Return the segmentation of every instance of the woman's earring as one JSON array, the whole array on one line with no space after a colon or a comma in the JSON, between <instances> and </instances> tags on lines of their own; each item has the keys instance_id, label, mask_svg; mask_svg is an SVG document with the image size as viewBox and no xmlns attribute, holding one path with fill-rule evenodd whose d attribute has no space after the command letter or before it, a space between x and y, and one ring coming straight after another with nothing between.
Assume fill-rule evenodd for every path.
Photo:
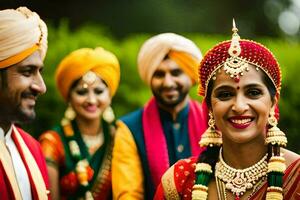
<instances>
[{"instance_id":1,"label":"woman's earring","mask_svg":"<svg viewBox=\"0 0 300 200\"><path fill-rule=\"evenodd\" d=\"M115 116L113 110L111 106L108 106L103 112L102 116L105 121L109 123L111 123L115 120Z\"/></svg>"},{"instance_id":2,"label":"woman's earring","mask_svg":"<svg viewBox=\"0 0 300 200\"><path fill-rule=\"evenodd\" d=\"M285 135L277 126L278 123L276 118L275 115L274 109L272 109L270 113L270 115L268 119L268 122L271 127L268 129L266 139L266 144L270 144L274 145L276 144L282 147L285 147L287 143L287 139Z\"/></svg>"},{"instance_id":3,"label":"woman's earring","mask_svg":"<svg viewBox=\"0 0 300 200\"><path fill-rule=\"evenodd\" d=\"M217 131L215 127L215 121L213 117L213 115L211 111L209 111L209 116L210 118L208 122L208 128L203 134L199 143L201 147L211 146L209 147L217 146L221 146L222 144L222 139L220 131Z\"/></svg>"},{"instance_id":4,"label":"woman's earring","mask_svg":"<svg viewBox=\"0 0 300 200\"><path fill-rule=\"evenodd\" d=\"M74 120L76 116L76 113L70 104L69 104L65 112L64 117L66 119L70 121Z\"/></svg>"}]
</instances>

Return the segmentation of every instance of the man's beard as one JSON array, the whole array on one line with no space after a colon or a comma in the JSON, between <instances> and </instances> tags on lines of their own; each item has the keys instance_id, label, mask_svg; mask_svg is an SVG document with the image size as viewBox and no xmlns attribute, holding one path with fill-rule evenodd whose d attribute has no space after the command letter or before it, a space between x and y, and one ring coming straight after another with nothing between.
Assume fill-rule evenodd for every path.
<instances>
[{"instance_id":1,"label":"man's beard","mask_svg":"<svg viewBox=\"0 0 300 200\"><path fill-rule=\"evenodd\" d=\"M15 100L17 99L10 95L10 92L7 88L7 87L2 90L1 91L3 96L0 97L0 120L7 121L9 121L13 123L27 123L31 122L35 119L36 115L34 109L34 107L30 108L26 108L22 106L22 99L27 98L30 96L37 96L37 93L35 92L28 91L21 94L20 100Z\"/></svg>"},{"instance_id":2,"label":"man's beard","mask_svg":"<svg viewBox=\"0 0 300 200\"><path fill-rule=\"evenodd\" d=\"M29 123L33 121L35 119L36 115L34 110L33 109L30 113L25 111L19 104L16 108L9 112L10 113L7 117L10 121L14 123L19 123L21 124L26 123L24 124Z\"/></svg>"},{"instance_id":3,"label":"man's beard","mask_svg":"<svg viewBox=\"0 0 300 200\"><path fill-rule=\"evenodd\" d=\"M28 123L32 122L35 118L36 115L34 111L30 114L27 113L22 110L22 109L19 108L13 112L8 113L5 115L0 117L0 120L7 121L9 121L13 123L20 123L18 124Z\"/></svg>"},{"instance_id":4,"label":"man's beard","mask_svg":"<svg viewBox=\"0 0 300 200\"><path fill-rule=\"evenodd\" d=\"M1 111L0 120L7 121L9 121L13 123L29 123L33 121L35 119L36 115L33 107L32 109L27 108L28 110L28 111L23 108L22 108L21 104L13 105L7 105L7 104L4 106L0 106Z\"/></svg>"},{"instance_id":5,"label":"man's beard","mask_svg":"<svg viewBox=\"0 0 300 200\"><path fill-rule=\"evenodd\" d=\"M15 110L16 116L16 121L17 119L19 123L27 123L31 122L35 119L36 115L34 108L34 106L30 108L24 108L22 107L22 103L21 103L17 105ZM29 97L36 98L38 94L34 91L26 91L21 94L21 102L23 98L24 99L29 98Z\"/></svg>"},{"instance_id":6,"label":"man's beard","mask_svg":"<svg viewBox=\"0 0 300 200\"><path fill-rule=\"evenodd\" d=\"M25 111L19 106L16 111L16 117L15 115L16 119L15 118L16 122L21 123L29 123L33 121L35 119L36 115L35 110L34 112L33 107L31 113L29 113Z\"/></svg>"},{"instance_id":7,"label":"man's beard","mask_svg":"<svg viewBox=\"0 0 300 200\"><path fill-rule=\"evenodd\" d=\"M152 92L154 96L158 103L159 104L167 108L173 108L177 106L179 104L184 101L184 100L188 94L189 91L184 91L180 90L179 93L179 95L176 100L172 101L173 100L166 100L162 97L163 96L159 94L162 92L160 92L161 90L157 92L154 92L152 89Z\"/></svg>"}]
</instances>

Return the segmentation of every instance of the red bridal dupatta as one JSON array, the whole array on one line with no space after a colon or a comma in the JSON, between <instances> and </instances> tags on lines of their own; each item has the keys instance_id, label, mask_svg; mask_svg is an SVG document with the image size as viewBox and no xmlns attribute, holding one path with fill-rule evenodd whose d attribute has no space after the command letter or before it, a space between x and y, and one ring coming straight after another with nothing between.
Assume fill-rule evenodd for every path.
<instances>
[{"instance_id":1,"label":"red bridal dupatta","mask_svg":"<svg viewBox=\"0 0 300 200\"><path fill-rule=\"evenodd\" d=\"M290 165L289 165L284 174L283 181L283 188L284 200L300 200L300 159L299 159L295 161ZM267 183L266 183L249 199L252 200L257 200L264 199L266 195L267 187Z\"/></svg>"},{"instance_id":2,"label":"red bridal dupatta","mask_svg":"<svg viewBox=\"0 0 300 200\"><path fill-rule=\"evenodd\" d=\"M169 160L167 144L166 140L161 123L158 108L157 101L153 98L145 105L142 117L143 132L144 130L145 145L146 153L152 179L155 187L159 185L162 176L166 170L170 167ZM188 126L189 141L191 146L191 150L192 156L197 156L204 150L199 147L198 143L202 135L207 128L207 108L205 102L201 105L195 101L189 101Z\"/></svg>"}]
</instances>

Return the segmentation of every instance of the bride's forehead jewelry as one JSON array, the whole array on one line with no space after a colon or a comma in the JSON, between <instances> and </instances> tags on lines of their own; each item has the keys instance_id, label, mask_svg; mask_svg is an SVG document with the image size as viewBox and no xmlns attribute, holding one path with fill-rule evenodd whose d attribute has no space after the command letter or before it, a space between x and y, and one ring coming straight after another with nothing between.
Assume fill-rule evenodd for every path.
<instances>
[{"instance_id":1,"label":"bride's forehead jewelry","mask_svg":"<svg viewBox=\"0 0 300 200\"><path fill-rule=\"evenodd\" d=\"M227 74L237 82L239 82L240 78L240 76L242 76L244 71L248 71L249 70L248 63L243 60L243 59L239 57L241 53L242 50L239 42L240 38L240 37L237 32L238 32L234 19L233 20L233 27L232 29L233 33L231 42L230 46L228 50L228 55L229 53L230 57L226 59L225 63L223 68L226 73Z\"/></svg>"},{"instance_id":2,"label":"bride's forehead jewelry","mask_svg":"<svg viewBox=\"0 0 300 200\"><path fill-rule=\"evenodd\" d=\"M207 88L209 83L211 79L216 80L217 75L223 71L233 79L237 82L239 82L241 76L243 76L250 68L250 64L254 66L256 71L263 71L270 79L276 88L278 96L280 91L281 85L281 71L278 63L271 51L261 44L251 40L241 39L234 21L232 30L233 32L231 40L225 41L218 44L208 51L205 55L200 64L199 69L199 94L206 97Z\"/></svg>"}]
</instances>

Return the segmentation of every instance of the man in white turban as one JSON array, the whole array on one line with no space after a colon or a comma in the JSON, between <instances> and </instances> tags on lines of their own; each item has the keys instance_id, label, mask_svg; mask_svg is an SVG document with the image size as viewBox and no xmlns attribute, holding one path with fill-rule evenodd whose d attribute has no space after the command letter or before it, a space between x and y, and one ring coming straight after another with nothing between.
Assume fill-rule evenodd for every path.
<instances>
[{"instance_id":1,"label":"man in white turban","mask_svg":"<svg viewBox=\"0 0 300 200\"><path fill-rule=\"evenodd\" d=\"M46 89L41 73L43 66L43 62L47 48L47 28L44 22L40 18L37 13L31 11L25 7L21 7L16 10L12 9L1 10L0 13L0 192L1 200L14 199L45 200L49 198L48 185L48 178L45 160L42 153L38 142L31 136L20 128L15 125L17 123L28 122L35 118L35 113L34 109L38 95L45 93Z\"/></svg>"},{"instance_id":2,"label":"man in white turban","mask_svg":"<svg viewBox=\"0 0 300 200\"><path fill-rule=\"evenodd\" d=\"M207 116L204 114L203 109L197 102L191 100L188 94L192 86L197 83L197 69L202 57L201 52L192 41L182 36L172 33L163 33L148 39L142 46L138 55L138 67L139 73L142 79L152 90L153 96L146 105L142 108L121 118L118 122L118 129L116 134L114 150L113 149L112 172L113 195L115 199L152 199L156 188L160 181L162 175L168 168L178 160L194 155L198 155L202 151L198 144L202 134L206 129L206 124Z\"/></svg>"}]
</instances>

